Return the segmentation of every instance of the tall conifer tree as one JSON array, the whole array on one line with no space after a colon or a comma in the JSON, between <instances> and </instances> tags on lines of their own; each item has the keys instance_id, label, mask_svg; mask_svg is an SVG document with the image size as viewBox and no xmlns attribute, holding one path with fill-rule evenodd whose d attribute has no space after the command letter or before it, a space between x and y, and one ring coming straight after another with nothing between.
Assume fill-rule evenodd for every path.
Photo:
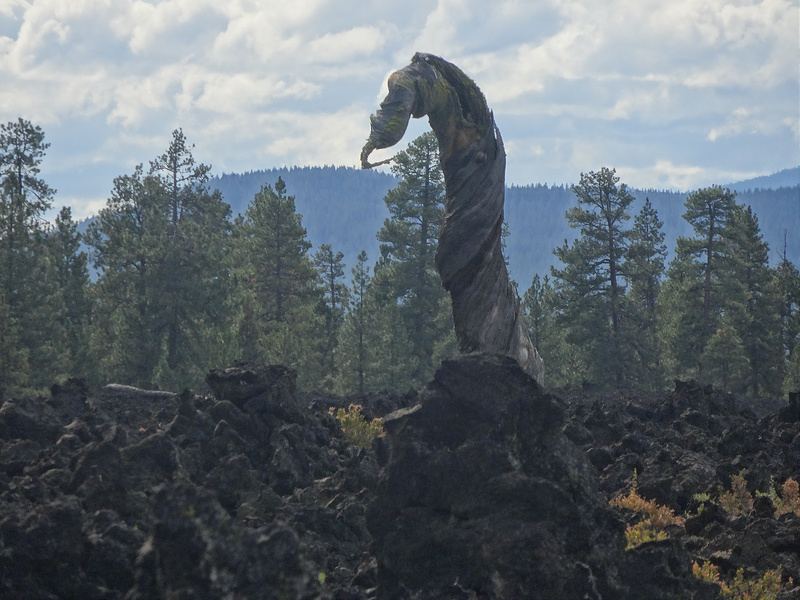
<instances>
[{"instance_id":1,"label":"tall conifer tree","mask_svg":"<svg viewBox=\"0 0 800 600\"><path fill-rule=\"evenodd\" d=\"M663 377L660 361L660 352L658 330L658 302L666 254L665 235L662 230L663 223L647 198L643 207L635 217L625 270L630 285L628 293L629 307L629 338L635 352L635 360L636 368L632 369L634 378L646 387L658 387L662 381Z\"/></svg>"},{"instance_id":2,"label":"tall conifer tree","mask_svg":"<svg viewBox=\"0 0 800 600\"><path fill-rule=\"evenodd\" d=\"M571 186L579 204L568 210L566 216L570 226L580 231L581 236L570 245L566 242L553 251L565 267L552 270L562 309L562 324L569 328L568 341L585 350L586 361L590 368L589 376L596 381L621 384L627 380L631 352L625 329L626 306L624 268L627 257L630 231L624 227L630 216L627 209L635 198L628 192L626 184L617 185L619 181L614 169L603 168L599 171L581 175L579 184Z\"/></svg>"},{"instance_id":3,"label":"tall conifer tree","mask_svg":"<svg viewBox=\"0 0 800 600\"><path fill-rule=\"evenodd\" d=\"M662 296L664 321L662 331L666 341L665 356L674 377L701 377L704 362L701 358L711 337L720 329L727 303L729 310L738 310L740 306L730 303L730 298L741 294L741 286L731 275L732 262L731 243L727 236L727 223L736 209L735 192L715 186L697 191L687 197L685 218L693 227L695 235L689 238L678 237L675 257L670 265ZM738 331L731 331L739 322L735 315L729 314L726 324L729 340L740 339Z\"/></svg>"},{"instance_id":4,"label":"tall conifer tree","mask_svg":"<svg viewBox=\"0 0 800 600\"><path fill-rule=\"evenodd\" d=\"M442 328L448 325L437 319L440 303L445 294L435 267L434 260L444 202L444 182L439 160L438 143L434 134L429 132L412 141L407 150L397 154L391 171L401 180L397 187L389 192L384 199L390 214L378 234L383 261L382 268L375 270L376 285L397 303L398 316L407 328L407 337L410 341L414 367L411 379L417 383L425 383L434 370L433 358L438 339L446 335Z\"/></svg>"},{"instance_id":5,"label":"tall conifer tree","mask_svg":"<svg viewBox=\"0 0 800 600\"><path fill-rule=\"evenodd\" d=\"M138 385L157 385L176 388L199 383L211 365L227 358L220 336L224 334L228 272L225 265L230 231L230 208L217 192L209 193L206 184L209 167L195 162L181 130L175 130L166 153L152 162L147 176L139 165L132 174L116 178L108 203L88 230L87 236L100 276L97 285L99 310L93 343L104 359L107 377L119 378Z\"/></svg>"},{"instance_id":6,"label":"tall conifer tree","mask_svg":"<svg viewBox=\"0 0 800 600\"><path fill-rule=\"evenodd\" d=\"M800 387L795 389L794 378L800 383L800 272L794 264L788 260L785 247L780 261L773 271L773 277L771 285L777 303L778 331L780 353L779 370L779 379L784 382L784 390L800 391ZM796 363L793 366L796 372L790 382L787 378L787 370L791 356Z\"/></svg>"},{"instance_id":7,"label":"tall conifer tree","mask_svg":"<svg viewBox=\"0 0 800 600\"><path fill-rule=\"evenodd\" d=\"M714 292L727 282L724 273L729 265L726 261L726 227L730 218L736 207L735 194L726 188L715 186L699 190L687 197L685 218L695 230L695 236L691 238L678 238L678 252L694 257L701 266L702 271L703 291L702 317L705 336L709 336L714 328L721 309L722 295Z\"/></svg>"},{"instance_id":8,"label":"tall conifer tree","mask_svg":"<svg viewBox=\"0 0 800 600\"><path fill-rule=\"evenodd\" d=\"M541 279L537 273L533 279L530 288L524 293L520 307L524 312L531 339L547 366L546 379L548 385L557 387L580 382L586 375L586 366L581 352L567 341L564 327L559 322L559 300L547 274Z\"/></svg>"},{"instance_id":9,"label":"tall conifer tree","mask_svg":"<svg viewBox=\"0 0 800 600\"><path fill-rule=\"evenodd\" d=\"M352 281L348 297L348 309L341 330L340 342L336 360L338 373L337 392L344 394L357 393L362 396L369 387L372 373L370 362L377 348L373 346L373 334L374 304L370 294L371 275L370 268L367 264L368 256L363 249L358 256L356 265L351 269Z\"/></svg>"},{"instance_id":10,"label":"tall conifer tree","mask_svg":"<svg viewBox=\"0 0 800 600\"><path fill-rule=\"evenodd\" d=\"M77 229L77 224L73 221L70 207L63 207L55 221L55 228L47 237L52 271L51 275L53 291L50 304L54 313L58 315L58 324L53 333L53 342L65 375L87 377L91 379L96 375L89 349L89 331L91 312L91 306L89 296L89 283L88 260L85 252L81 250L81 236Z\"/></svg>"},{"instance_id":11,"label":"tall conifer tree","mask_svg":"<svg viewBox=\"0 0 800 600\"><path fill-rule=\"evenodd\" d=\"M53 321L52 311L48 310L46 301L51 291L47 289L44 237L45 232L43 213L51 207L54 191L39 176L41 162L49 145L44 142L44 131L39 127L21 118L0 126L0 395L7 388L50 383L39 379L47 376L53 356L49 336Z\"/></svg>"},{"instance_id":12,"label":"tall conifer tree","mask_svg":"<svg viewBox=\"0 0 800 600\"><path fill-rule=\"evenodd\" d=\"M738 330L749 365L745 379L746 386L753 395L768 393L774 395L780 393L780 364L781 360L779 311L778 302L772 283L773 276L768 264L768 247L762 237L757 217L749 207L739 207L731 214L727 228L727 238L731 244L731 260L730 276L738 285L740 295L731 297L727 302L726 313L740 315ZM733 309L732 304L737 305L738 310Z\"/></svg>"},{"instance_id":13,"label":"tall conifer tree","mask_svg":"<svg viewBox=\"0 0 800 600\"><path fill-rule=\"evenodd\" d=\"M317 387L323 378L320 356L325 329L324 320L319 310L321 298L318 275L308 254L312 244L306 239L307 231L302 225L302 216L296 212L295 197L287 194L285 181L279 177L274 187L266 183L255 196L237 226L237 262L244 303L240 331L243 357L264 362L279 362L292 365L299 370L301 383L309 387Z\"/></svg>"},{"instance_id":14,"label":"tall conifer tree","mask_svg":"<svg viewBox=\"0 0 800 600\"><path fill-rule=\"evenodd\" d=\"M318 272L322 285L322 305L321 310L324 317L325 336L323 341L322 360L323 375L332 382L336 377L336 363L335 359L341 327L343 322L346 308L347 287L342 281L344 277L343 252L334 252L330 244L321 244L313 258L314 265Z\"/></svg>"}]
</instances>

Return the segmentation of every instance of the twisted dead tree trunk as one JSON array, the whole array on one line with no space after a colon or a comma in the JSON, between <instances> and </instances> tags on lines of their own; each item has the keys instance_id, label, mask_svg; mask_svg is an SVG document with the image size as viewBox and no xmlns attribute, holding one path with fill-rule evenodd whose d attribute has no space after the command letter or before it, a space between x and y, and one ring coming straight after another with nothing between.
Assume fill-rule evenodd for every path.
<instances>
[{"instance_id":1,"label":"twisted dead tree trunk","mask_svg":"<svg viewBox=\"0 0 800 600\"><path fill-rule=\"evenodd\" d=\"M446 187L445 219L441 228L435 262L444 286L451 293L455 329L462 354L479 351L512 356L540 384L543 376L543 364L527 333L517 294L510 282L501 247L504 202L505 152L501 137L482 93L473 81L454 65L436 56L417 52L408 66L392 74L388 80L389 93L371 120L371 133L361 153L362 168L369 168L386 162L371 164L368 159L373 150L390 147L400 141L411 117L418 118L426 115L438 140Z\"/></svg>"}]
</instances>

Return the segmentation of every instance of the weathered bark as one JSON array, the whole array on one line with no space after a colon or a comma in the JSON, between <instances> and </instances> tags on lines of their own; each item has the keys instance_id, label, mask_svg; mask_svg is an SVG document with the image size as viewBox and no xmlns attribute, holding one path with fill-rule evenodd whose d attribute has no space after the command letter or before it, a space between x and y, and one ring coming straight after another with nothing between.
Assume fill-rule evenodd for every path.
<instances>
[{"instance_id":1,"label":"weathered bark","mask_svg":"<svg viewBox=\"0 0 800 600\"><path fill-rule=\"evenodd\" d=\"M445 219L441 228L435 262L444 286L451 294L456 335L463 353L479 351L511 356L540 384L543 376L543 364L527 333L517 294L510 282L501 247L504 196L505 154L502 139L483 95L475 83L454 65L436 56L417 52L408 66L392 74L388 80L389 92L378 113L371 118L371 133L361 153L362 168L376 166L367 161L372 150L390 147L401 139L411 118L426 116L438 140L446 187Z\"/></svg>"}]
</instances>

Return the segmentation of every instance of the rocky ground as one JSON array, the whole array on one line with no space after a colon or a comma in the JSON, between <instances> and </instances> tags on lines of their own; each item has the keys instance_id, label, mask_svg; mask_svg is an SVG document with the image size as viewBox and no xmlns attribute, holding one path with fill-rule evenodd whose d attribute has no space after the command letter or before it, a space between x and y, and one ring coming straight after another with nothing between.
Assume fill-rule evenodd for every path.
<instances>
[{"instance_id":1,"label":"rocky ground","mask_svg":"<svg viewBox=\"0 0 800 600\"><path fill-rule=\"evenodd\" d=\"M677 383L673 392L645 394L630 390L547 393L526 377L512 361L490 356L467 356L445 362L430 384L416 393L345 398L297 393L294 373L286 368L239 365L209 374L210 395L147 393L119 386L93 395L78 379L53 388L49 398L7 398L0 407L0 599L357 599L584 598L597 599L720 598L719 586L698 580L690 571L693 560L713 562L728 582L740 567L749 579L781 566L785 584L780 599L800 598L800 588L788 585L789 576L800 584L800 516L792 512L776 517L772 498L756 495L792 477L800 480L800 401L746 401L690 383ZM635 474L639 495L667 506L685 518L685 526L668 527L669 538L625 550L625 526L639 518L634 512L609 506L609 499L629 491ZM365 450L349 445L328 408L360 403L368 417L385 416L387 435ZM741 473L755 502L740 515L721 509L718 495Z\"/></svg>"}]
</instances>

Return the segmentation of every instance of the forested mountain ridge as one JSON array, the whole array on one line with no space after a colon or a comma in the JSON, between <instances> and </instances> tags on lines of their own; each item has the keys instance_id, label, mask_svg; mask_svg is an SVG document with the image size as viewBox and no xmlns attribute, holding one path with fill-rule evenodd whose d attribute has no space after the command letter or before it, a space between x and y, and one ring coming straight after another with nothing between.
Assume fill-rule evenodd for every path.
<instances>
[{"instance_id":1,"label":"forested mountain ridge","mask_svg":"<svg viewBox=\"0 0 800 600\"><path fill-rule=\"evenodd\" d=\"M233 215L243 214L255 195L265 183L274 186L280 176L286 184L287 193L295 197L297 212L303 217L302 222L308 233L308 238L316 248L322 244L329 244L337 251L344 252L346 265L353 266L360 250L366 250L371 261L378 259L378 242L376 236L388 214L383 198L389 190L397 186L398 180L392 175L374 170L367 171L348 167L284 167L238 174L224 174L211 178L209 186L220 191L224 199L231 207Z\"/></svg>"},{"instance_id":2,"label":"forested mountain ridge","mask_svg":"<svg viewBox=\"0 0 800 600\"><path fill-rule=\"evenodd\" d=\"M506 219L509 223L510 235L507 241L507 252L512 273L520 285L527 285L535 274L542 276L550 273L549 267L557 262L551 250L566 239L571 240L578 237L579 231L570 228L564 216L567 209L575 203L574 195L568 186L547 186L508 187L506 194ZM770 264L776 265L782 256L785 231L787 259L800 266L800 186L773 189L758 189L737 193L736 202L751 207L758 218L762 234L770 249ZM629 189L636 199L630 211L632 216L640 210L647 197L662 220L669 260L673 255L677 237L691 237L692 227L683 217L686 209L684 204L688 193L657 190Z\"/></svg>"},{"instance_id":3,"label":"forested mountain ridge","mask_svg":"<svg viewBox=\"0 0 800 600\"><path fill-rule=\"evenodd\" d=\"M740 192L757 189L777 189L783 187L794 187L800 184L800 167L793 167L795 168L784 169L770 175L757 177L740 181L722 185L734 191Z\"/></svg>"},{"instance_id":4,"label":"forested mountain ridge","mask_svg":"<svg viewBox=\"0 0 800 600\"><path fill-rule=\"evenodd\" d=\"M263 184L274 185L279 176L286 182L288 194L293 195L309 239L316 247L324 243L344 253L346 265L353 266L359 252L364 249L373 263L379 257L379 244L375 235L389 215L382 198L399 181L390 174L372 170L366 171L349 167L325 167L279 168L236 174L224 174L211 178L209 186L220 191L225 201L231 205L233 214L242 213ZM575 196L568 185L533 184L507 187L505 210L510 233L506 250L512 276L523 288L528 286L534 275L545 276L557 261L552 250L566 239L573 240L579 233L569 227L564 212L575 204ZM737 203L752 207L758 218L763 236L770 248L770 264L777 264L783 251L785 234L787 259L800 266L800 185L770 189L753 185L766 186L792 179L794 170L788 169L767 178L759 178L742 182L748 189L737 193ZM663 221L667 247L671 258L677 237L691 235L691 226L683 218L687 192L629 189L636 199L631 212L635 215L648 197ZM741 184L728 184L731 189L741 188Z\"/></svg>"}]
</instances>

